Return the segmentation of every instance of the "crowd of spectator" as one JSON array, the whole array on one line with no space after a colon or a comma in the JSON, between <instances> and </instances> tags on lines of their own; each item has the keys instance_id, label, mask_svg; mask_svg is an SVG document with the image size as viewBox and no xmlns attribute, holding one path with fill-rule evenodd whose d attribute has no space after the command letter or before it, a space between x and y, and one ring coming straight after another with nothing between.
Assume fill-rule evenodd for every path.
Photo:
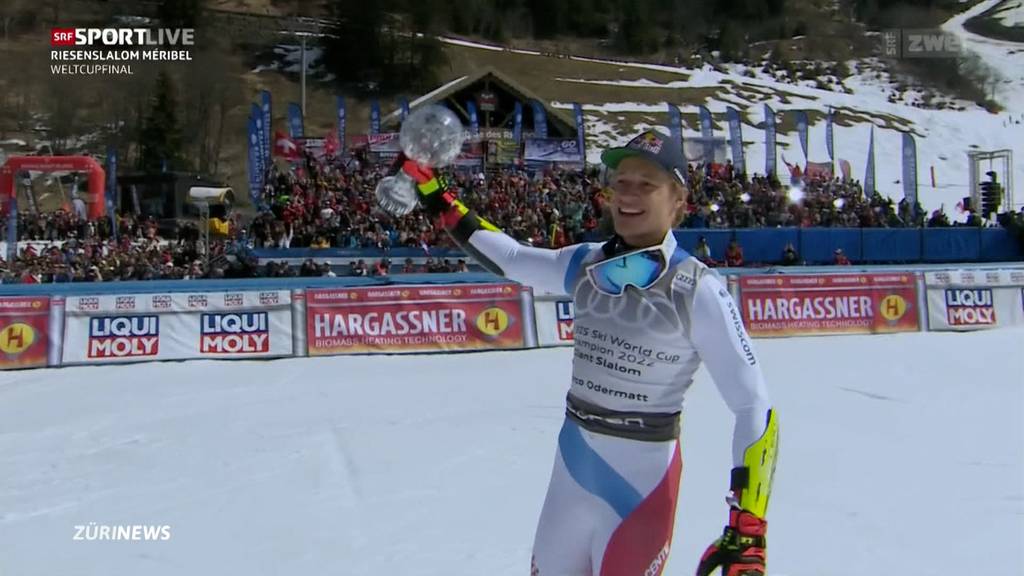
<instances>
[{"instance_id":1,"label":"crowd of spectator","mask_svg":"<svg viewBox=\"0 0 1024 576\"><path fill-rule=\"evenodd\" d=\"M380 276L398 273L458 272L470 269L464 260L391 261L390 250L400 247L422 249L427 257L432 249L453 247L449 236L435 228L421 210L396 218L375 207L375 185L389 171L387 165L350 160L344 163L325 163L308 154L297 166L273 165L260 196L255 217L244 219L233 213L228 239L210 242L211 265L207 267L196 225L188 223L163 237L156 220L123 213L116 218L116 236L108 219L89 221L78 212L19 213L18 239L52 243L51 247L24 249L13 264L0 260L3 282L40 282L175 279L235 276ZM859 182L825 175L787 177L785 184L773 177L741 175L729 164L691 165L688 173L689 207L681 226L686 228L817 227L938 227L954 225L942 209L927 215L920 207L882 197L878 192L866 198ZM530 245L557 248L610 233L606 176L596 170L502 168L485 173L462 170L449 174L463 201L516 239ZM382 256L333 266L321 259L310 259L298 266L282 262L254 263L247 248L376 249ZM713 258L705 242L695 247L694 255L711 265L744 266L742 247L734 241L720 258ZM789 245L780 257L782 264L801 264L799 254ZM1024 214L1011 214L1002 224L1024 231ZM990 225L974 214L968 214L966 225ZM839 266L851 263L839 249L833 262Z\"/></svg>"}]
</instances>

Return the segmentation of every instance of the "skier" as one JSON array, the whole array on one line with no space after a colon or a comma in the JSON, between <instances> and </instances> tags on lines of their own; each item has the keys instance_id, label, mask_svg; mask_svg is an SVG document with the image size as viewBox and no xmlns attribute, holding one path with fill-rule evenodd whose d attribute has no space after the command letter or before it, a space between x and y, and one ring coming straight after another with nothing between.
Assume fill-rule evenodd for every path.
<instances>
[{"instance_id":1,"label":"skier","mask_svg":"<svg viewBox=\"0 0 1024 576\"><path fill-rule=\"evenodd\" d=\"M416 181L421 204L466 252L489 270L544 292L571 294L575 304L573 373L553 471L533 544L532 576L660 576L669 554L682 465L679 440L683 399L702 360L735 417L727 523L722 535L709 546L700 561L696 574L706 576L720 566L722 576L762 576L765 570L766 512L775 466L778 426L755 351L733 300L715 273L677 246L672 230L682 219L687 204L686 165L682 150L664 133L648 129L623 147L605 150L601 160L611 171L611 206L615 235L606 243L584 243L553 250L523 246L461 203L449 182L429 168L406 159L401 168Z\"/></svg>"}]
</instances>

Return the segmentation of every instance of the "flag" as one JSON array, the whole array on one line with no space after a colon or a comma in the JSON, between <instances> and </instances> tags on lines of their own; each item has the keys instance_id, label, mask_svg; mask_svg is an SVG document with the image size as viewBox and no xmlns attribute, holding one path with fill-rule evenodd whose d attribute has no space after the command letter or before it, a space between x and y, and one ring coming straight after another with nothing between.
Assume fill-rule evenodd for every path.
<instances>
[{"instance_id":1,"label":"flag","mask_svg":"<svg viewBox=\"0 0 1024 576\"><path fill-rule=\"evenodd\" d=\"M10 266L14 263L17 257L18 232L17 234L18 217L17 194L11 194L8 200L7 245L7 258Z\"/></svg>"},{"instance_id":2,"label":"flag","mask_svg":"<svg viewBox=\"0 0 1024 576\"><path fill-rule=\"evenodd\" d=\"M337 138L341 152L344 153L346 141L346 107L345 98L342 96L336 96L336 107L337 127L336 125Z\"/></svg>"},{"instance_id":3,"label":"flag","mask_svg":"<svg viewBox=\"0 0 1024 576\"><path fill-rule=\"evenodd\" d=\"M329 157L336 157L339 150L339 144L336 130L331 132L325 137L324 144L324 154Z\"/></svg>"},{"instance_id":4,"label":"flag","mask_svg":"<svg viewBox=\"0 0 1024 576\"><path fill-rule=\"evenodd\" d=\"M110 220L113 238L117 240L116 200L117 180L117 151L115 147L111 146L107 151L105 194L105 201L108 214Z\"/></svg>"},{"instance_id":5,"label":"flag","mask_svg":"<svg viewBox=\"0 0 1024 576\"><path fill-rule=\"evenodd\" d=\"M295 141L279 131L275 131L275 138L274 155L277 156L283 157L290 160L298 158L300 156L298 146Z\"/></svg>"},{"instance_id":6,"label":"flag","mask_svg":"<svg viewBox=\"0 0 1024 576\"><path fill-rule=\"evenodd\" d=\"M272 127L272 98L271 93L267 90L261 90L261 108L263 119L263 134L264 138L263 147L263 152L265 160L265 165L269 166L271 159L272 149L271 136L270 132Z\"/></svg>"},{"instance_id":7,"label":"flag","mask_svg":"<svg viewBox=\"0 0 1024 576\"><path fill-rule=\"evenodd\" d=\"M839 162L840 170L842 174L844 181L848 181L852 180L852 168L850 162L844 159L839 158Z\"/></svg>"},{"instance_id":8,"label":"flag","mask_svg":"<svg viewBox=\"0 0 1024 576\"><path fill-rule=\"evenodd\" d=\"M766 154L766 175L772 175L776 173L776 154L777 150L776 145L776 122L775 113L768 104L764 104L765 122Z\"/></svg>"},{"instance_id":9,"label":"flag","mask_svg":"<svg viewBox=\"0 0 1024 576\"><path fill-rule=\"evenodd\" d=\"M834 111L830 109L826 118L826 142L827 150L830 160L834 162L835 161L834 150L834 119L835 115Z\"/></svg>"},{"instance_id":10,"label":"flag","mask_svg":"<svg viewBox=\"0 0 1024 576\"><path fill-rule=\"evenodd\" d=\"M521 102L517 101L516 100L514 110L514 116L513 139L518 145L522 138L522 130L523 110Z\"/></svg>"},{"instance_id":11,"label":"flag","mask_svg":"<svg viewBox=\"0 0 1024 576\"><path fill-rule=\"evenodd\" d=\"M714 161L714 153L713 130L712 117L708 108L703 105L699 107L699 114L702 139L704 142L704 163L710 163Z\"/></svg>"},{"instance_id":12,"label":"flag","mask_svg":"<svg viewBox=\"0 0 1024 576\"><path fill-rule=\"evenodd\" d=\"M256 127L257 145L257 151L258 169L261 176L266 172L268 166L263 149L263 144L266 139L264 133L264 116L260 105L253 103L251 107L250 115L254 120Z\"/></svg>"},{"instance_id":13,"label":"flag","mask_svg":"<svg viewBox=\"0 0 1024 576\"><path fill-rule=\"evenodd\" d=\"M379 101L375 99L371 101L370 112L370 134L379 134L381 129L381 115Z\"/></svg>"},{"instance_id":14,"label":"flag","mask_svg":"<svg viewBox=\"0 0 1024 576\"><path fill-rule=\"evenodd\" d=\"M585 126L584 117L581 104L577 103L574 103L574 114L577 133L577 139L578 149L580 153L581 161L585 163L586 161L585 144Z\"/></svg>"},{"instance_id":15,"label":"flag","mask_svg":"<svg viewBox=\"0 0 1024 576\"><path fill-rule=\"evenodd\" d=\"M668 125L670 136L681 151L682 149L682 125L680 111L677 105L668 103Z\"/></svg>"},{"instance_id":16,"label":"flag","mask_svg":"<svg viewBox=\"0 0 1024 576\"><path fill-rule=\"evenodd\" d=\"M469 132L474 135L479 133L479 120L475 101L471 99L467 101L467 111L469 119Z\"/></svg>"},{"instance_id":17,"label":"flag","mask_svg":"<svg viewBox=\"0 0 1024 576\"><path fill-rule=\"evenodd\" d=\"M253 206L258 209L261 205L262 185L262 179L259 167L260 145L257 133L256 124L256 119L250 116L248 120L248 166L249 186L250 196Z\"/></svg>"},{"instance_id":18,"label":"flag","mask_svg":"<svg viewBox=\"0 0 1024 576\"><path fill-rule=\"evenodd\" d=\"M875 170L874 147L874 126L872 125L870 133L869 142L868 155L863 190L866 198L870 198L874 195L875 189Z\"/></svg>"},{"instance_id":19,"label":"flag","mask_svg":"<svg viewBox=\"0 0 1024 576\"><path fill-rule=\"evenodd\" d=\"M545 109L542 103L534 99L531 103L533 112L533 121L534 137L539 138L548 138L546 114Z\"/></svg>"},{"instance_id":20,"label":"flag","mask_svg":"<svg viewBox=\"0 0 1024 576\"><path fill-rule=\"evenodd\" d=\"M400 116L402 123L407 118L410 112L409 102L407 98L403 97L399 99L400 109Z\"/></svg>"},{"instance_id":21,"label":"flag","mask_svg":"<svg viewBox=\"0 0 1024 576\"><path fill-rule=\"evenodd\" d=\"M730 138L734 167L737 173L742 174L746 174L744 152L742 138L742 125L739 113L735 108L729 107L726 112L730 133Z\"/></svg>"},{"instance_id":22,"label":"flag","mask_svg":"<svg viewBox=\"0 0 1024 576\"><path fill-rule=\"evenodd\" d=\"M917 189L917 162L916 143L914 137L908 132L903 132L902 169L902 176L904 191L904 196L913 212L913 216L916 217Z\"/></svg>"},{"instance_id":23,"label":"flag","mask_svg":"<svg viewBox=\"0 0 1024 576\"><path fill-rule=\"evenodd\" d=\"M808 149L808 125L809 123L807 113L808 112L800 110L794 112L796 119L796 126L801 147L805 157L805 161L809 160Z\"/></svg>"},{"instance_id":24,"label":"flag","mask_svg":"<svg viewBox=\"0 0 1024 576\"><path fill-rule=\"evenodd\" d=\"M289 136L292 138L304 138L304 122L302 109L299 104L293 102L288 104L289 128Z\"/></svg>"}]
</instances>

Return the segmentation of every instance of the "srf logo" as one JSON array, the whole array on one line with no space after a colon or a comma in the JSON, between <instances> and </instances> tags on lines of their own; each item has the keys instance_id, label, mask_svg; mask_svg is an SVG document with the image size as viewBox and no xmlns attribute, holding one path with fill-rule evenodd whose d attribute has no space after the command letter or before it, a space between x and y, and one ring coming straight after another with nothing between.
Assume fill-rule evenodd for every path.
<instances>
[{"instance_id":1,"label":"srf logo","mask_svg":"<svg viewBox=\"0 0 1024 576\"><path fill-rule=\"evenodd\" d=\"M485 310L478 315L476 319L476 326L480 332L489 337L496 337L503 333L510 326L510 319L507 313L499 307L492 307Z\"/></svg>"},{"instance_id":2,"label":"srf logo","mask_svg":"<svg viewBox=\"0 0 1024 576\"><path fill-rule=\"evenodd\" d=\"M35 331L30 325L23 323L14 323L5 327L0 333L0 351L9 355L17 355L28 349L35 341Z\"/></svg>"}]
</instances>

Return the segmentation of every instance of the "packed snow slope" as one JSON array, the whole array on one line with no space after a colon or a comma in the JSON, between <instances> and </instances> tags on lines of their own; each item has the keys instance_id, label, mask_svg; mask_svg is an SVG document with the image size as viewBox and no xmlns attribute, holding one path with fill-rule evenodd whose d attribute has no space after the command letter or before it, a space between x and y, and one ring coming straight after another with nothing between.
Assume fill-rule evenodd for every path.
<instances>
[{"instance_id":1,"label":"packed snow slope","mask_svg":"<svg viewBox=\"0 0 1024 576\"><path fill-rule=\"evenodd\" d=\"M527 575L533 534L550 473L570 372L570 348L513 352L423 356L375 356L233 362L202 361L0 373L0 574L13 576L206 575ZM1023 331L761 340L756 345L782 422L781 451L769 517L769 573L774 576L835 576L1024 573L1024 382L1018 369ZM689 395L684 418L684 474L673 553L666 574L691 575L703 547L718 534L725 519L732 418L703 370ZM168 525L169 541L75 541L76 525Z\"/></svg>"}]
</instances>

